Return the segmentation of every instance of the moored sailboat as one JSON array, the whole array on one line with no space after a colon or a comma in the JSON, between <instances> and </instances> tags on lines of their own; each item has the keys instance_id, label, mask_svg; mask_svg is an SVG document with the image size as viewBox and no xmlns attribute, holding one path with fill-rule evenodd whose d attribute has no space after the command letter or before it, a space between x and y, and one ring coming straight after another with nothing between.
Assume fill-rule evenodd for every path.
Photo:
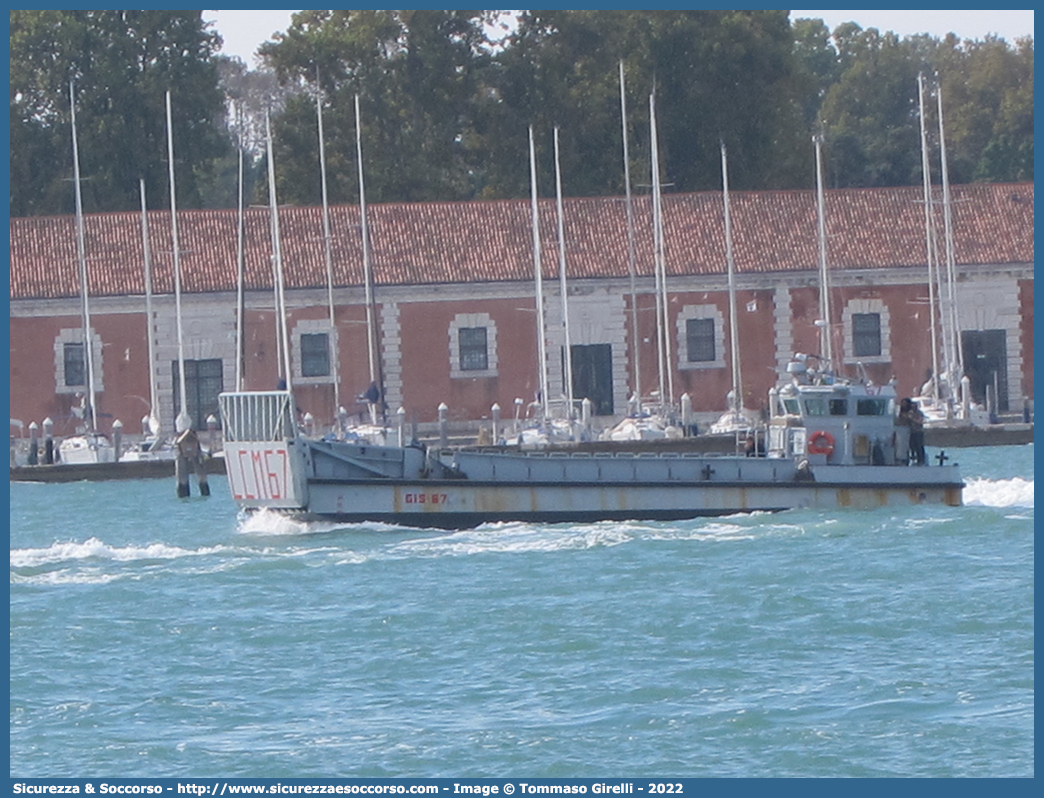
<instances>
[{"instance_id":1,"label":"moored sailboat","mask_svg":"<svg viewBox=\"0 0 1044 798\"><path fill-rule=\"evenodd\" d=\"M721 158L723 193L724 221L728 283L730 343L730 353L732 384L727 396L728 409L710 428L710 434L721 434L746 435L754 431L754 426L749 413L744 407L739 344L734 261L731 230L731 220L726 146L721 143Z\"/></svg>"},{"instance_id":2,"label":"moored sailboat","mask_svg":"<svg viewBox=\"0 0 1044 798\"><path fill-rule=\"evenodd\" d=\"M83 358L86 392L82 394L79 407L73 409L73 414L80 419L76 435L63 439L58 445L58 458L60 463L79 464L113 462L117 457L110 439L97 430L97 415L93 342L89 301L89 285L86 253L79 156L76 122L75 85L70 83L70 106L74 175L76 242L80 287Z\"/></svg>"},{"instance_id":3,"label":"moored sailboat","mask_svg":"<svg viewBox=\"0 0 1044 798\"><path fill-rule=\"evenodd\" d=\"M918 86L926 244L928 271L929 305L929 323L931 340L932 372L914 399L924 417L924 426L938 428L983 427L990 423L990 412L971 400L971 386L964 367L957 299L957 284L947 161L945 143L941 86L936 86L942 190L943 231L945 260L945 270L938 250L924 96L927 86L922 72L918 77Z\"/></svg>"}]
</instances>

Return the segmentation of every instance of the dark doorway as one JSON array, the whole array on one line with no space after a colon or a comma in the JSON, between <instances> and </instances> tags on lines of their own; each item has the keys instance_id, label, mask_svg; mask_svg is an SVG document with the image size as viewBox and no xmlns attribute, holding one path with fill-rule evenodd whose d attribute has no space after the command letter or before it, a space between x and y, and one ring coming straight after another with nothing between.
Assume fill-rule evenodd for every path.
<instances>
[{"instance_id":1,"label":"dark doorway","mask_svg":"<svg viewBox=\"0 0 1044 798\"><path fill-rule=\"evenodd\" d=\"M591 400L593 415L610 415L614 414L612 363L612 344L593 344L571 346L574 392L574 398L580 400L586 398Z\"/></svg>"},{"instance_id":2,"label":"dark doorway","mask_svg":"<svg viewBox=\"0 0 1044 798\"><path fill-rule=\"evenodd\" d=\"M975 402L986 405L987 390L996 392L996 411L1005 413L1009 408L1006 344L1006 332L1002 330L964 330L962 334L962 346L965 370L970 380L972 397Z\"/></svg>"},{"instance_id":3,"label":"dark doorway","mask_svg":"<svg viewBox=\"0 0 1044 798\"><path fill-rule=\"evenodd\" d=\"M193 428L199 430L206 429L206 418L211 415L219 419L218 396L223 391L223 367L221 359L185 360L186 397L187 411L191 417ZM174 414L176 419L181 410L180 393L180 372L178 360L172 361Z\"/></svg>"}]
</instances>

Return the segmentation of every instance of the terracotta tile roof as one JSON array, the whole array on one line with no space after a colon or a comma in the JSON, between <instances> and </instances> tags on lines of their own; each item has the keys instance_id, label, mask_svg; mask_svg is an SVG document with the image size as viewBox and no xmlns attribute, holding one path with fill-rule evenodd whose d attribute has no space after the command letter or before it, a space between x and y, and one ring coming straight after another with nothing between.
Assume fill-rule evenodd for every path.
<instances>
[{"instance_id":1,"label":"terracotta tile roof","mask_svg":"<svg viewBox=\"0 0 1044 798\"><path fill-rule=\"evenodd\" d=\"M532 280L531 211L528 199L484 202L368 205L372 263L377 284L393 285ZM919 187L835 190L827 191L828 252L831 269L911 267L925 262L923 203ZM732 192L734 260L740 272L773 272L814 269L818 262L815 195L812 191ZM1034 258L1034 184L955 185L952 190L957 263L1031 263ZM70 297L79 294L73 217L11 218L11 299ZM573 198L564 202L567 263L569 275L580 279L628 275L625 205L622 198ZM663 197L668 274L720 274L726 270L721 193L709 192ZM234 290L236 283L236 210L181 211L178 218L183 292ZM145 289L139 212L88 215L84 220L91 295L142 295ZM287 287L322 287L326 284L321 207L284 207L278 212ZM358 207L337 206L330 209L335 285L361 285L362 257ZM269 210L254 207L246 213L245 255L247 288L266 288L273 284ZM154 292L173 293L173 265L169 213L157 211L149 213ZM651 201L646 195L633 200L639 274L652 274ZM557 225L554 200L539 202L544 275L554 278L558 270Z\"/></svg>"}]
</instances>

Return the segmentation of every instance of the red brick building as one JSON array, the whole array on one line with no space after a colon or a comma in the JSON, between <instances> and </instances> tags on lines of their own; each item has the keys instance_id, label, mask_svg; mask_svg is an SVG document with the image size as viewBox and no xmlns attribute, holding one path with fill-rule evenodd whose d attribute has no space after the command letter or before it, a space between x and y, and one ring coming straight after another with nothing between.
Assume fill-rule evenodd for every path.
<instances>
[{"instance_id":1,"label":"red brick building","mask_svg":"<svg viewBox=\"0 0 1044 798\"><path fill-rule=\"evenodd\" d=\"M539 386L530 204L520 201L376 205L368 208L374 282L374 328L387 404L422 422L434 420L443 401L457 420L487 418L495 401L509 417L516 398L533 401ZM828 190L826 212L836 362L850 374L860 365L876 382L896 378L903 393L915 393L932 366L927 260L921 188ZM637 314L633 315L625 208L622 198L571 199L564 206L570 328L577 396L592 398L600 415L624 414L635 380L632 352L636 343L643 395L657 389L656 320L650 203L646 196L635 200ZM169 430L175 414L177 346L170 213L149 213L153 318L146 319L144 260L140 213L88 215L85 221L97 403L103 432L118 417L132 433L149 410L148 334L154 335L159 415ZM1034 184L957 186L952 189L959 319L974 392L995 384L1001 411L1019 412L1033 396ZM745 406L759 409L793 351L818 352L818 250L815 194L808 191L732 193L732 229L738 291L738 325ZM355 205L331 208L335 320L330 326L321 208L281 208L280 222L293 379L298 404L324 424L333 420L335 372L342 404L352 413L370 381L359 212ZM72 217L11 219L11 416L26 423L52 417L57 435L72 431L71 407L84 389L83 342L74 225ZM721 194L710 192L664 197L670 371L676 397L689 392L696 412L720 413L731 381L725 242ZM183 334L189 406L198 426L215 405L216 392L236 387L237 213L233 210L179 212ZM269 212L250 208L245 225L244 388L274 388L279 379ZM561 394L564 338L558 276L557 218L553 200L539 202L550 395Z\"/></svg>"}]
</instances>

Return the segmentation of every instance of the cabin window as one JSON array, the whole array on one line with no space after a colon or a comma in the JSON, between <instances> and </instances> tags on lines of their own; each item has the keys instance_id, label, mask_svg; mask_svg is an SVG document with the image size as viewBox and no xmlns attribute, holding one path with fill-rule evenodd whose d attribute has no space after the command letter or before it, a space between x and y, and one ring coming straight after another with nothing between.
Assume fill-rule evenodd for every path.
<instances>
[{"instance_id":1,"label":"cabin window","mask_svg":"<svg viewBox=\"0 0 1044 798\"><path fill-rule=\"evenodd\" d=\"M449 350L451 371L450 378L460 378L493 377L497 376L497 330L495 321L487 313L466 313L457 315L449 326Z\"/></svg>"},{"instance_id":2,"label":"cabin window","mask_svg":"<svg viewBox=\"0 0 1044 798\"><path fill-rule=\"evenodd\" d=\"M834 398L829 400L829 412L831 416L843 416L847 415L847 399L843 398Z\"/></svg>"},{"instance_id":3,"label":"cabin window","mask_svg":"<svg viewBox=\"0 0 1044 798\"><path fill-rule=\"evenodd\" d=\"M715 326L714 319L706 318L695 319L691 318L686 320L687 361L692 362L715 361Z\"/></svg>"},{"instance_id":4,"label":"cabin window","mask_svg":"<svg viewBox=\"0 0 1044 798\"><path fill-rule=\"evenodd\" d=\"M800 406L798 400L793 398L786 398L782 401L787 414L796 416L800 415Z\"/></svg>"},{"instance_id":5,"label":"cabin window","mask_svg":"<svg viewBox=\"0 0 1044 798\"><path fill-rule=\"evenodd\" d=\"M882 355L881 317L879 313L852 313L852 330L853 354L857 357L876 357Z\"/></svg>"},{"instance_id":6,"label":"cabin window","mask_svg":"<svg viewBox=\"0 0 1044 798\"><path fill-rule=\"evenodd\" d=\"M484 371L488 369L487 333L486 327L471 327L458 329L459 355L460 370L467 371Z\"/></svg>"},{"instance_id":7,"label":"cabin window","mask_svg":"<svg viewBox=\"0 0 1044 798\"><path fill-rule=\"evenodd\" d=\"M329 337L327 333L310 333L301 335L300 339L301 351L301 376L308 377L328 376L330 372Z\"/></svg>"},{"instance_id":8,"label":"cabin window","mask_svg":"<svg viewBox=\"0 0 1044 798\"><path fill-rule=\"evenodd\" d=\"M83 387L86 383L86 366L84 348L82 343L65 343L63 347L64 369L64 385L68 387Z\"/></svg>"},{"instance_id":9,"label":"cabin window","mask_svg":"<svg viewBox=\"0 0 1044 798\"><path fill-rule=\"evenodd\" d=\"M827 416L827 403L825 397L809 397L804 400L805 405L806 415L811 416Z\"/></svg>"},{"instance_id":10,"label":"cabin window","mask_svg":"<svg viewBox=\"0 0 1044 798\"><path fill-rule=\"evenodd\" d=\"M861 398L857 400L857 415L862 416L882 416L889 414L890 399L886 398Z\"/></svg>"}]
</instances>

